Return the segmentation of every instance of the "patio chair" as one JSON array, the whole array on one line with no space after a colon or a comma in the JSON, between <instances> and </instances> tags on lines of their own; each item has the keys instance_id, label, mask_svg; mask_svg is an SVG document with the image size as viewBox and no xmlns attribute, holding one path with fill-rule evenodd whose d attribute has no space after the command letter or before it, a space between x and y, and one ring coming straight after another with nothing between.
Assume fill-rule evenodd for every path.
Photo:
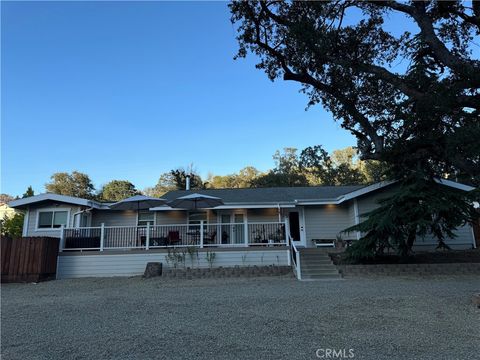
<instances>
[{"instance_id":1,"label":"patio chair","mask_svg":"<svg viewBox=\"0 0 480 360\"><path fill-rule=\"evenodd\" d=\"M227 232L225 231L223 231L222 234L222 244L228 244L229 242L229 236Z\"/></svg>"},{"instance_id":2,"label":"patio chair","mask_svg":"<svg viewBox=\"0 0 480 360\"><path fill-rule=\"evenodd\" d=\"M166 237L151 237L150 240L149 245L152 246L167 246L168 240ZM141 236L141 246L146 246L146 236Z\"/></svg>"},{"instance_id":3,"label":"patio chair","mask_svg":"<svg viewBox=\"0 0 480 360\"><path fill-rule=\"evenodd\" d=\"M218 232L214 231L209 234L207 234L204 238L204 244L214 244L215 242L216 237L217 233Z\"/></svg>"},{"instance_id":4,"label":"patio chair","mask_svg":"<svg viewBox=\"0 0 480 360\"><path fill-rule=\"evenodd\" d=\"M167 237L161 236L159 237L157 237L151 238L152 245L155 246L166 246L168 245L168 241Z\"/></svg>"},{"instance_id":5,"label":"patio chair","mask_svg":"<svg viewBox=\"0 0 480 360\"><path fill-rule=\"evenodd\" d=\"M167 237L168 245L174 245L180 242L181 242L181 237L180 239L179 231L169 231Z\"/></svg>"}]
</instances>

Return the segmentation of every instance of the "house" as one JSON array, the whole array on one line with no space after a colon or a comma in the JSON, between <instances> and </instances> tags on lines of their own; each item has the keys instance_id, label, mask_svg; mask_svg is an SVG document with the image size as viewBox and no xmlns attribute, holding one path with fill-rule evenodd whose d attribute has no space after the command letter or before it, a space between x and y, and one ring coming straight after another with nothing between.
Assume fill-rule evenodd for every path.
<instances>
[{"instance_id":1,"label":"house","mask_svg":"<svg viewBox=\"0 0 480 360\"><path fill-rule=\"evenodd\" d=\"M344 229L360 222L363 215L378 206L378 200L386 196L395 187L395 182L384 182L366 186L330 186L308 187L187 190L172 191L164 195L165 199L172 200L193 192L222 198L224 204L215 208L190 211L172 208L166 205L139 211L113 211L108 203L54 194L43 194L10 202L10 207L26 210L23 236L53 236L61 238L58 277L131 275L143 273L147 261L160 261L167 264L168 249L194 247L197 251L195 266L202 267L213 266L207 262L207 253L216 253L214 266L257 265L290 265L296 258L290 253L320 246L332 246L338 237L347 242L359 239L361 234L357 232L342 234ZM456 230L457 237L446 241L452 249L468 249L476 246L472 227L468 224ZM432 238L427 237L416 240L415 247L421 249L434 249L437 242ZM472 187L446 180L438 180L444 185L467 191L473 190Z\"/></svg>"}]
</instances>

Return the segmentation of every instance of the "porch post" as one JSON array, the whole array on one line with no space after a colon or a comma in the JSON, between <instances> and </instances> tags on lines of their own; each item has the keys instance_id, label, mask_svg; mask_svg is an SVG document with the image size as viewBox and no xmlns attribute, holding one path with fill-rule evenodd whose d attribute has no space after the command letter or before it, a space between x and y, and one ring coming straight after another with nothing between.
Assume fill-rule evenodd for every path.
<instances>
[{"instance_id":1,"label":"porch post","mask_svg":"<svg viewBox=\"0 0 480 360\"><path fill-rule=\"evenodd\" d=\"M150 234L150 222L147 222L146 237L146 250L149 250Z\"/></svg>"},{"instance_id":2,"label":"porch post","mask_svg":"<svg viewBox=\"0 0 480 360\"><path fill-rule=\"evenodd\" d=\"M285 241L287 246L289 246L289 237L290 231L289 226L289 222L287 218L287 217L284 218L285 230Z\"/></svg>"},{"instance_id":3,"label":"porch post","mask_svg":"<svg viewBox=\"0 0 480 360\"><path fill-rule=\"evenodd\" d=\"M28 233L29 218L30 208L31 207L28 207L26 213L25 211L23 227L22 232L22 237L26 237Z\"/></svg>"},{"instance_id":4,"label":"porch post","mask_svg":"<svg viewBox=\"0 0 480 360\"><path fill-rule=\"evenodd\" d=\"M65 243L65 228L63 224L62 223L60 230L60 237L59 248L59 252L63 252L64 247Z\"/></svg>"},{"instance_id":5,"label":"porch post","mask_svg":"<svg viewBox=\"0 0 480 360\"><path fill-rule=\"evenodd\" d=\"M247 220L245 220L244 225L244 239L245 247L248 247L249 245L249 239L248 228L248 224Z\"/></svg>"},{"instance_id":6,"label":"porch post","mask_svg":"<svg viewBox=\"0 0 480 360\"><path fill-rule=\"evenodd\" d=\"M285 238L286 246L288 247L287 256L287 265L290 266L291 266L291 251L289 235L290 233L289 227L289 223L287 218L286 215L284 219L285 229Z\"/></svg>"},{"instance_id":7,"label":"porch post","mask_svg":"<svg viewBox=\"0 0 480 360\"><path fill-rule=\"evenodd\" d=\"M301 270L301 256L299 252L297 251L295 254L296 258L296 263L297 277L300 281L302 279Z\"/></svg>"},{"instance_id":8,"label":"porch post","mask_svg":"<svg viewBox=\"0 0 480 360\"><path fill-rule=\"evenodd\" d=\"M205 221L201 220L200 227L200 248L203 248L204 246L204 222Z\"/></svg>"},{"instance_id":9,"label":"porch post","mask_svg":"<svg viewBox=\"0 0 480 360\"><path fill-rule=\"evenodd\" d=\"M100 240L100 251L104 251L104 233L105 227L104 223L101 223L101 227Z\"/></svg>"},{"instance_id":10,"label":"porch post","mask_svg":"<svg viewBox=\"0 0 480 360\"><path fill-rule=\"evenodd\" d=\"M358 203L356 198L354 198L354 215L355 225L358 225L359 223L359 216L358 207ZM361 236L361 235L359 231L356 231L356 239L359 240Z\"/></svg>"}]
</instances>

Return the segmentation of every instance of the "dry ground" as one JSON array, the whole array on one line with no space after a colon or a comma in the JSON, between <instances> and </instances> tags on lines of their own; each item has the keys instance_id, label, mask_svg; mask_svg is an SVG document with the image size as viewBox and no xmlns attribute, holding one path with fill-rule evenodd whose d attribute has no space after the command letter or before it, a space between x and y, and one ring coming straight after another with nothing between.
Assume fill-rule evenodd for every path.
<instances>
[{"instance_id":1,"label":"dry ground","mask_svg":"<svg viewBox=\"0 0 480 360\"><path fill-rule=\"evenodd\" d=\"M242 279L173 280L132 278L115 278L64 280L33 284L2 284L1 341L2 359L258 359L316 359L317 349L346 350L345 356L353 354L355 359L480 359L480 311L470 303L472 294L480 291L479 277L462 276L458 277L406 278L369 278L316 282L299 282L289 277ZM324 355L325 351L319 350L317 355Z\"/></svg>"}]
</instances>

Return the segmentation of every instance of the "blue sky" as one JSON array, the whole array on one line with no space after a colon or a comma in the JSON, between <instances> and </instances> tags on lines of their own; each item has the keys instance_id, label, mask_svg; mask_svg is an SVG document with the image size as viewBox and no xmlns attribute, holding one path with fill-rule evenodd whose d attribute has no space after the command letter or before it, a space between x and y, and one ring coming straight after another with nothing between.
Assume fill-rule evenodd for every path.
<instances>
[{"instance_id":1,"label":"blue sky","mask_svg":"<svg viewBox=\"0 0 480 360\"><path fill-rule=\"evenodd\" d=\"M44 186L53 172L77 170L89 174L97 188L111 179L129 179L140 189L156 184L160 174L180 166L187 167L191 162L204 177L209 172L224 174L235 172L248 164L265 171L273 166L272 154L285 146L301 148L321 143L328 150L355 145L355 139L332 120L331 115L318 106L305 111L307 96L298 93L299 85L282 81L270 82L264 73L254 68L255 58L233 61L237 46L226 3L149 2L137 3L115 2L94 3L90 2L2 2L2 77L1 192L20 196L29 184L38 192L44 192Z\"/></svg>"}]
</instances>

